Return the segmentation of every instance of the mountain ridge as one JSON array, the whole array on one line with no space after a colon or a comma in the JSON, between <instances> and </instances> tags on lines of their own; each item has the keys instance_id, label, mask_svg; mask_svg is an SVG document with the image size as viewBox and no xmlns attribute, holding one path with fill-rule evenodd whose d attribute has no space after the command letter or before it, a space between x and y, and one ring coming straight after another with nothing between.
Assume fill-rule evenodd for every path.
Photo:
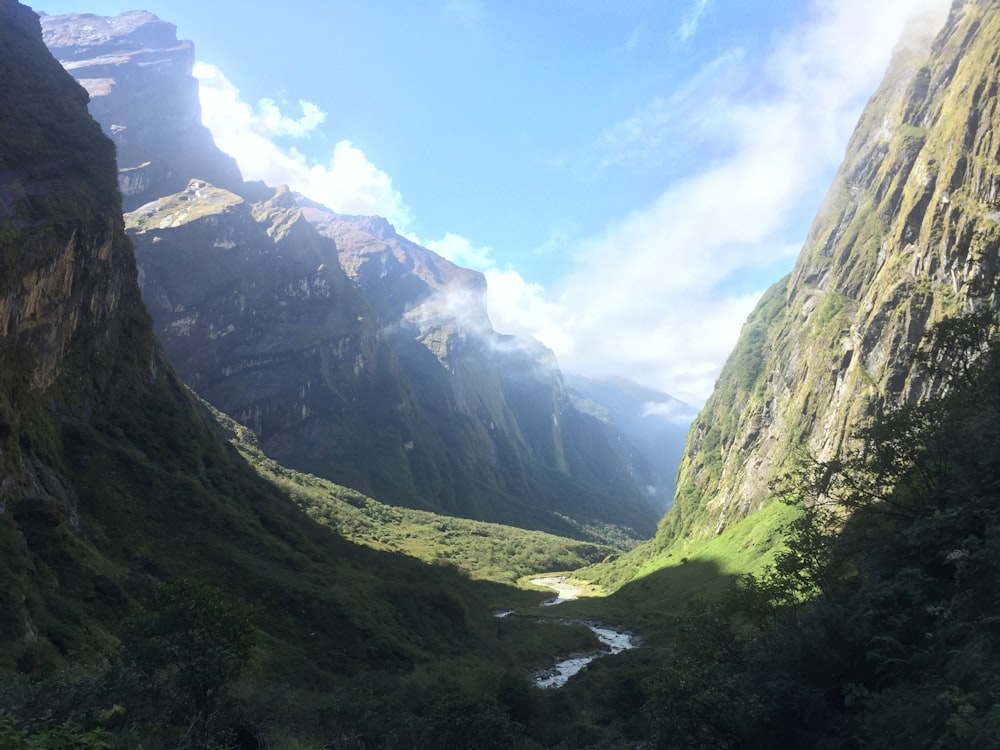
<instances>
[{"instance_id":1,"label":"mountain ridge","mask_svg":"<svg viewBox=\"0 0 1000 750\"><path fill-rule=\"evenodd\" d=\"M641 465L613 447L605 426L573 407L551 353L538 344L496 335L486 314L485 279L398 235L383 218L342 216L280 188L239 181L200 123L200 110L191 98L193 46L171 37L175 29L146 14L130 14L120 21L87 17L81 31L81 17L46 17L41 25L73 75L102 75L102 86L92 90L91 111L118 144L130 234L135 242L144 294L162 341L184 379L212 404L256 430L267 453L292 467L325 477L397 504L628 544L653 533L657 514L644 496ZM164 113L154 124L146 112L132 109L156 94ZM137 188L130 182L133 162L142 158L147 179ZM90 60L92 25L102 30L98 57ZM133 72L136 61L162 57L165 62ZM216 185L204 175L213 171L223 179Z\"/></svg>"},{"instance_id":2,"label":"mountain ridge","mask_svg":"<svg viewBox=\"0 0 1000 750\"><path fill-rule=\"evenodd\" d=\"M849 143L847 154L790 276L770 289L752 313L710 399L692 429L680 474L676 512L661 524L661 533L672 539L716 533L771 500L769 485L791 468L802 450L820 459L831 459L851 444L851 433L875 409L938 392L941 384L911 363L927 329L938 321L964 311L997 307L998 169L993 141L996 130L996 87L989 45L997 41L998 25L993 2L955 4L943 31L920 48L912 43L898 51L879 89L871 98Z\"/></svg>"}]
</instances>

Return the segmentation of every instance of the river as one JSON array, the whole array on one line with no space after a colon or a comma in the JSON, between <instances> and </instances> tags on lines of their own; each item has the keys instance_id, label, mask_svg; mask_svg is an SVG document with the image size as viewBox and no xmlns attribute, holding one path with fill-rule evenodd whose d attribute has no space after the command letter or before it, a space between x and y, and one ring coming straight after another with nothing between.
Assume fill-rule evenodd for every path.
<instances>
[{"instance_id":1,"label":"river","mask_svg":"<svg viewBox=\"0 0 1000 750\"><path fill-rule=\"evenodd\" d=\"M618 653L633 648L637 645L634 636L627 632L590 623L583 623L593 631L605 649L573 655L556 663L553 667L536 672L533 678L535 686L545 689L561 687L572 677L597 658ZM564 577L531 578L531 583L554 590L558 594L555 598L545 601L542 606L553 606L579 598L581 588L565 581ZM567 624L581 622L574 620L565 620Z\"/></svg>"}]
</instances>

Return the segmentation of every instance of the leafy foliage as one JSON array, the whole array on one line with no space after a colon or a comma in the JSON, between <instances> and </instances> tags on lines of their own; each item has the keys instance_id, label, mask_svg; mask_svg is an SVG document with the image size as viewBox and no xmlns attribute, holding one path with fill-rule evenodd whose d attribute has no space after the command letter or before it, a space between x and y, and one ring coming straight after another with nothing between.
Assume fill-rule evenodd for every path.
<instances>
[{"instance_id":1,"label":"leafy foliage","mask_svg":"<svg viewBox=\"0 0 1000 750\"><path fill-rule=\"evenodd\" d=\"M178 579L160 587L155 591L147 608L129 620L123 636L123 660L126 667L138 680L138 687L158 700L167 700L172 707L182 707L191 718L192 727L209 724L222 690L239 675L248 662L254 640L254 633L247 614L216 588L193 581Z\"/></svg>"},{"instance_id":2,"label":"leafy foliage","mask_svg":"<svg viewBox=\"0 0 1000 750\"><path fill-rule=\"evenodd\" d=\"M881 413L860 431L861 448L834 461L814 462L784 483L786 497L807 502L805 513L790 528L789 548L763 576L745 576L723 603L691 611L679 638L677 660L652 680L647 706L658 747L686 747L968 748L995 747L1000 727L998 612L1000 567L1000 342L989 338L988 318L959 320L936 329L930 345L936 367L946 366L948 389L944 396Z\"/></svg>"}]
</instances>

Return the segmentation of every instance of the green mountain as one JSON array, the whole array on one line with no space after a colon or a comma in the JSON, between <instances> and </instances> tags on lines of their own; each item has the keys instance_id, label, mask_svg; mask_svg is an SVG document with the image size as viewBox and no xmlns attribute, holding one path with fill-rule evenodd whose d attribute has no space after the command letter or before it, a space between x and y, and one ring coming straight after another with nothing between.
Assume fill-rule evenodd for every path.
<instances>
[{"instance_id":1,"label":"green mountain","mask_svg":"<svg viewBox=\"0 0 1000 750\"><path fill-rule=\"evenodd\" d=\"M320 476L398 505L626 545L653 534L658 513L646 499L641 467L601 422L575 408L551 355L538 344L496 335L485 312L485 282L481 274L461 268L398 235L382 218L341 216L286 191L239 180L200 123L190 43L177 41L175 28L146 13L134 12L111 18L75 15L44 17L42 30L51 50L91 93L91 112L119 148L119 182L132 207L125 221L135 246L143 295L157 333L180 375L201 397L255 431L266 454L290 467ZM152 117L144 102L158 101Z\"/></svg>"},{"instance_id":2,"label":"green mountain","mask_svg":"<svg viewBox=\"0 0 1000 750\"><path fill-rule=\"evenodd\" d=\"M852 434L878 408L941 393L939 378L914 365L914 353L925 350L924 335L934 323L971 310L996 310L1000 239L1000 214L997 191L1000 169L995 142L999 129L995 56L1000 25L994 2L957 3L938 38L901 47L855 129L844 160L790 276L773 285L751 314L710 398L692 428L680 471L676 504L660 526L659 544L687 537L703 538L720 533L772 500L770 485L806 453L825 461L852 447Z\"/></svg>"},{"instance_id":3,"label":"green mountain","mask_svg":"<svg viewBox=\"0 0 1000 750\"><path fill-rule=\"evenodd\" d=\"M505 673L520 687L530 666L545 663L562 639L589 642L582 633L493 618L495 602L519 600L515 590L470 581L451 564L429 566L397 552L382 552L350 542L302 512L329 513L334 501L265 480L227 443L217 422L184 387L161 350L141 301L132 247L124 231L112 144L87 112L87 95L44 48L36 14L13 0L0 0L0 70L12 104L0 112L0 304L2 311L0 541L0 743L8 747L102 746L109 733L129 747L197 747L265 733L321 747L340 732L401 733L402 739L382 746L430 747L434 705L461 690L470 716L480 716L500 742L508 741L512 724L497 704L497 686ZM354 507L378 513L378 505L353 497ZM481 526L474 533L499 535L502 530Z\"/></svg>"}]
</instances>

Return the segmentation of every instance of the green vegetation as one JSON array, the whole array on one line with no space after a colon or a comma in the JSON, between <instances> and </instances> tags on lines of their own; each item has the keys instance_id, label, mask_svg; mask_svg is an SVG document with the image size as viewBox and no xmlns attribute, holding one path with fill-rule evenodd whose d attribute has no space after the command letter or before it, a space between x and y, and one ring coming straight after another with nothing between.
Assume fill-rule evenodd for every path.
<instances>
[{"instance_id":1,"label":"green vegetation","mask_svg":"<svg viewBox=\"0 0 1000 750\"><path fill-rule=\"evenodd\" d=\"M646 712L655 747L728 748L832 748L995 747L1000 721L996 698L999 661L996 627L1000 574L1000 497L995 479L1000 468L1000 344L995 339L986 350L973 333L984 330L981 319L938 326L931 347L936 362L947 361L950 384L947 396L881 413L859 432L863 447L833 461L812 463L789 479L784 490L809 508L793 525L787 551L778 554L773 569L742 577L724 599L691 608L678 624L674 660L648 681Z\"/></svg>"},{"instance_id":2,"label":"green vegetation","mask_svg":"<svg viewBox=\"0 0 1000 750\"><path fill-rule=\"evenodd\" d=\"M785 531L799 513L798 509L779 503L772 503L761 510L748 516L715 537L682 540L664 549L645 545L608 563L603 563L576 571L575 575L623 597L642 597L679 604L694 595L719 595L726 576L757 572L773 562L775 556L783 547Z\"/></svg>"},{"instance_id":3,"label":"green vegetation","mask_svg":"<svg viewBox=\"0 0 1000 750\"><path fill-rule=\"evenodd\" d=\"M378 550L403 553L428 563L457 569L472 579L515 585L524 577L542 572L577 569L621 551L608 546L561 537L543 532L443 515L384 504L363 494L321 478L288 469L264 455L251 431L214 409L213 414L226 429L233 444L262 477L287 493L288 497L311 518L348 540Z\"/></svg>"},{"instance_id":4,"label":"green vegetation","mask_svg":"<svg viewBox=\"0 0 1000 750\"><path fill-rule=\"evenodd\" d=\"M718 488L724 466L744 418L761 406L761 395L766 387L765 371L778 346L777 335L786 320L789 277L785 277L766 291L743 327L736 347L727 360L717 382L716 387L704 408L689 439L685 458L682 464L674 507L661 523L654 544L662 549L673 541L693 535L700 535L710 516L706 493Z\"/></svg>"},{"instance_id":5,"label":"green vegetation","mask_svg":"<svg viewBox=\"0 0 1000 750\"><path fill-rule=\"evenodd\" d=\"M787 501L723 516L716 535L694 534L709 518L702 487L690 478L655 542L623 554L604 546L393 507L272 462L231 422L228 436L183 387L156 346L137 298L124 291L114 325L88 327L67 343L63 377L44 390L30 383L36 355L4 340L0 373L0 445L5 479L0 527L0 748L319 748L341 750L460 748L825 748L829 750L996 747L1000 730L1000 590L1000 347L988 315L939 324L917 358L944 396L875 413L835 459L806 462L774 490ZM46 110L44 98L64 93L49 62L36 88L15 63L38 55L38 45L6 44L11 29L31 25L19 6L0 0L0 73L34 114L0 135L0 166L17 173L49 131L64 139L69 170L36 198L18 197L0 223L0 269L4 283L17 285L25 232L45 252L53 239L101 230L122 250L114 219L113 197L98 195L112 170L96 166L107 144L76 142L79 93L67 109ZM726 471L743 418L758 412L785 325L788 289L783 281L763 297L729 363L687 460L703 462L713 483ZM559 654L595 648L594 637L580 622L554 622L555 617L603 620L640 629L643 648L597 662L559 691L536 691L529 675ZM543 611L530 609L541 596L515 586L528 573L571 568L610 594ZM853 295L829 291L812 315L816 337L841 329ZM875 211L859 211L848 232L869 251L886 230ZM493 618L498 606L519 607L514 617ZM421 466L432 486L436 465ZM95 224L72 224L92 212Z\"/></svg>"}]
</instances>

